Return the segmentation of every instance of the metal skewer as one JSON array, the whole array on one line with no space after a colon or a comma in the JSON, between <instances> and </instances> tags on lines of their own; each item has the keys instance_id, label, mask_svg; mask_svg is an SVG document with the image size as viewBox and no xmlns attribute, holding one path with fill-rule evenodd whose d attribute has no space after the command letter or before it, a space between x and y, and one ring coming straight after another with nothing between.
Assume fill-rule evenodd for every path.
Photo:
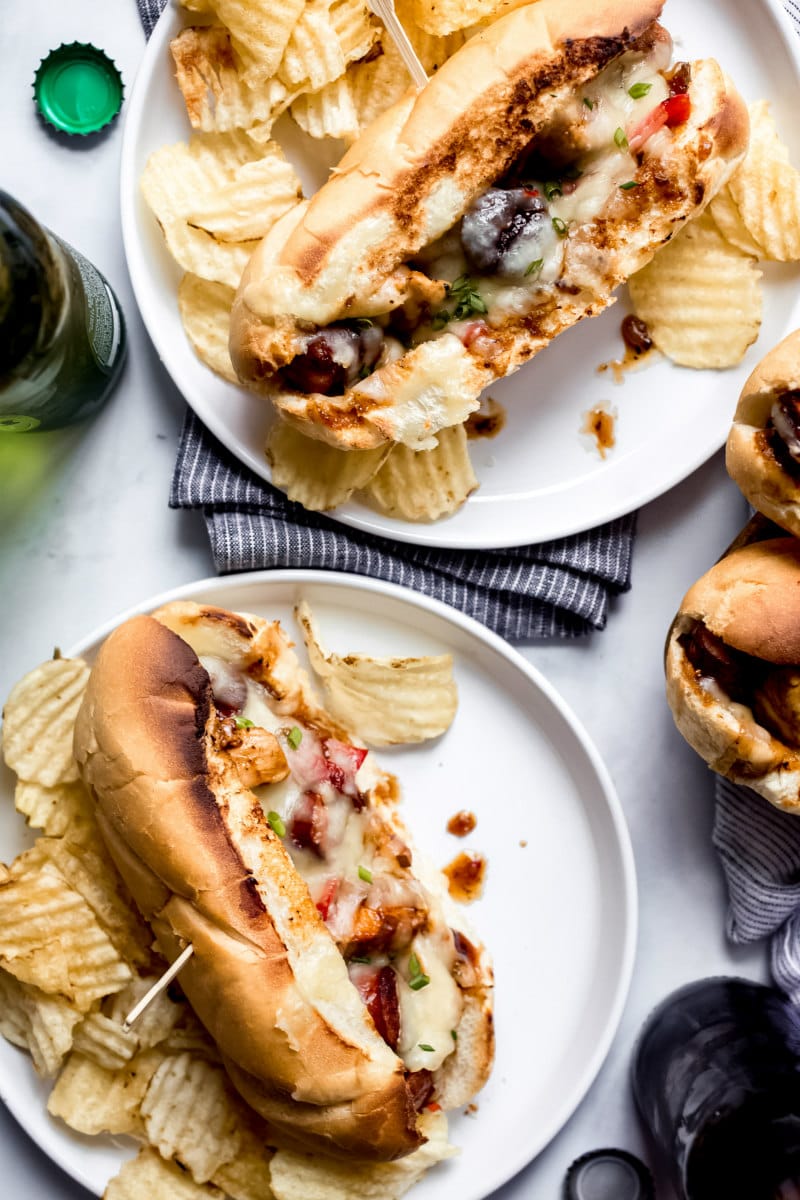
<instances>
[{"instance_id":1,"label":"metal skewer","mask_svg":"<svg viewBox=\"0 0 800 1200\"><path fill-rule=\"evenodd\" d=\"M397 17L394 7L394 0L367 0L369 8L383 23L387 31L394 41L413 80L418 87L422 88L427 84L429 77L416 53L412 44L405 30Z\"/></svg>"},{"instance_id":2,"label":"metal skewer","mask_svg":"<svg viewBox=\"0 0 800 1200\"><path fill-rule=\"evenodd\" d=\"M123 1021L122 1028L125 1033L130 1032L132 1026L157 996L165 990L193 954L193 947L190 943L172 964L131 1010Z\"/></svg>"}]
</instances>

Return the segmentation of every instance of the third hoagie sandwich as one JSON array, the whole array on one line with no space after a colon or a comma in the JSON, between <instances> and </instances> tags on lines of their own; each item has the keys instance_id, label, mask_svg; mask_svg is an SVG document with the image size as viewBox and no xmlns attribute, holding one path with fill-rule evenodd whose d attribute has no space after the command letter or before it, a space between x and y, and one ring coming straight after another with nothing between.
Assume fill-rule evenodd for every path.
<instances>
[{"instance_id":1,"label":"third hoagie sandwich","mask_svg":"<svg viewBox=\"0 0 800 1200\"><path fill-rule=\"evenodd\" d=\"M230 352L240 379L271 398L284 418L309 435L349 449L368 449L392 440L417 449L432 448L437 430L464 421L488 383L517 369L571 324L612 304L612 292L715 195L745 153L748 135L747 109L713 59L671 65L671 37L657 22L664 0L540 0L513 11L467 42L418 93L411 91L364 132L316 195L277 223L254 254L239 287L231 321Z\"/></svg>"},{"instance_id":2,"label":"third hoagie sandwich","mask_svg":"<svg viewBox=\"0 0 800 1200\"><path fill-rule=\"evenodd\" d=\"M105 641L93 668L74 734L80 773L97 801L96 818L110 852L169 961L190 943L194 950L179 979L192 1006L216 1041L233 1083L248 1102L269 1121L278 1143L375 1162L405 1156L424 1142L420 1112L462 1106L485 1083L493 1059L492 974L486 953L466 929L437 872L415 851L395 809L396 784L318 703L279 623L207 606L178 602L124 623Z\"/></svg>"}]
</instances>

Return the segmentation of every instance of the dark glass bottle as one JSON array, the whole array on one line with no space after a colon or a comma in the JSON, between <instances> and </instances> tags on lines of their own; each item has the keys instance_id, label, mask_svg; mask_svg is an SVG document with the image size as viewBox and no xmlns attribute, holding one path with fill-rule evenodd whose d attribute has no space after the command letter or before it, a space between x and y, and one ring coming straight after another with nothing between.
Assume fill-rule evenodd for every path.
<instances>
[{"instance_id":1,"label":"dark glass bottle","mask_svg":"<svg viewBox=\"0 0 800 1200\"><path fill-rule=\"evenodd\" d=\"M102 275L79 253L38 224L28 211L5 192L0 191L0 434L52 429L70 424L94 413L107 398L123 367L126 345L124 321L116 298Z\"/></svg>"},{"instance_id":2,"label":"dark glass bottle","mask_svg":"<svg viewBox=\"0 0 800 1200\"><path fill-rule=\"evenodd\" d=\"M639 1110L678 1194L686 1200L800 1200L800 1011L776 990L739 979L713 979L689 985L670 996L650 1017L640 1037L633 1065L633 1090Z\"/></svg>"}]
</instances>

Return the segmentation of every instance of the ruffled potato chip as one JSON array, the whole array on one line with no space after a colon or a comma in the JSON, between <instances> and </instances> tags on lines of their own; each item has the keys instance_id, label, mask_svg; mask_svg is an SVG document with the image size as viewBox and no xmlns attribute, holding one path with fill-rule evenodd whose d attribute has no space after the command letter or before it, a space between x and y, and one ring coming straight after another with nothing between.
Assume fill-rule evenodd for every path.
<instances>
[{"instance_id":1,"label":"ruffled potato chip","mask_svg":"<svg viewBox=\"0 0 800 1200\"><path fill-rule=\"evenodd\" d=\"M61 837L69 831L74 838L79 830L93 822L93 805L81 781L61 783L51 787L25 780L18 780L15 790L15 808L23 815L31 828L40 829L48 836Z\"/></svg>"},{"instance_id":2,"label":"ruffled potato chip","mask_svg":"<svg viewBox=\"0 0 800 1200\"><path fill-rule=\"evenodd\" d=\"M270 1165L274 1152L267 1143L267 1131L254 1121L253 1128L242 1126L240 1143L235 1158L219 1167L212 1176L211 1182L221 1188L233 1200L272 1200Z\"/></svg>"},{"instance_id":3,"label":"ruffled potato chip","mask_svg":"<svg viewBox=\"0 0 800 1200\"><path fill-rule=\"evenodd\" d=\"M231 186L247 192L248 176L240 177L240 169L264 157L264 148L244 132L197 134L188 142L164 146L150 155L141 179L142 192L161 227L170 253L185 270L202 277L235 288L255 247L273 221L268 211L261 222L248 220L247 228L261 231L248 240L226 241L188 222L190 216L216 205L216 198L221 192L229 195ZM249 195L247 212L252 215L253 198ZM273 151L268 149L269 161L276 160ZM268 200L270 187L267 183L266 190Z\"/></svg>"},{"instance_id":4,"label":"ruffled potato chip","mask_svg":"<svg viewBox=\"0 0 800 1200\"><path fill-rule=\"evenodd\" d=\"M131 972L100 925L92 909L78 892L72 889L52 863L46 862L39 867L11 877L0 885L0 966L23 982L31 984L50 994L58 994L69 1000L82 1012L86 1012L96 1000L122 988L132 977Z\"/></svg>"},{"instance_id":5,"label":"ruffled potato chip","mask_svg":"<svg viewBox=\"0 0 800 1200\"><path fill-rule=\"evenodd\" d=\"M750 143L747 155L729 182L730 192L748 232L762 249L760 257L775 261L792 262L800 260L800 174L790 162L788 149L780 140L768 101L762 99L750 107L751 126Z\"/></svg>"},{"instance_id":6,"label":"ruffled potato chip","mask_svg":"<svg viewBox=\"0 0 800 1200\"><path fill-rule=\"evenodd\" d=\"M228 348L231 310L236 290L226 285L210 281L188 273L181 280L178 295L179 309L185 332L199 358L217 374L232 383L238 382Z\"/></svg>"},{"instance_id":7,"label":"ruffled potato chip","mask_svg":"<svg viewBox=\"0 0 800 1200\"><path fill-rule=\"evenodd\" d=\"M447 1119L443 1112L436 1113L424 1112L419 1119L419 1124L428 1140L421 1148L396 1162L368 1164L350 1163L280 1149L272 1159L271 1180L273 1193L277 1200L398 1200L434 1165L458 1153L448 1141Z\"/></svg>"},{"instance_id":8,"label":"ruffled potato chip","mask_svg":"<svg viewBox=\"0 0 800 1200\"><path fill-rule=\"evenodd\" d=\"M330 9L330 20L346 63L361 59L368 54L380 36L381 25L371 14L369 7L365 0L333 0Z\"/></svg>"},{"instance_id":9,"label":"ruffled potato chip","mask_svg":"<svg viewBox=\"0 0 800 1200\"><path fill-rule=\"evenodd\" d=\"M190 1011L185 1003L173 1001L165 990L156 995L136 1022L131 1034L141 1050L145 1050L165 1042L184 1015ZM157 981L158 976L136 976L124 989L105 1001L104 1008L109 1018L121 1027L128 1014Z\"/></svg>"},{"instance_id":10,"label":"ruffled potato chip","mask_svg":"<svg viewBox=\"0 0 800 1200\"><path fill-rule=\"evenodd\" d=\"M455 512L478 486L470 458L466 433L463 424L443 429L437 435L438 445L431 451L415 451L401 445L394 446L386 461L365 489L365 495L390 516L412 521L431 521Z\"/></svg>"},{"instance_id":11,"label":"ruffled potato chip","mask_svg":"<svg viewBox=\"0 0 800 1200\"><path fill-rule=\"evenodd\" d=\"M23 780L50 787L77 780L78 774L72 752L72 743L74 724L89 674L89 668L83 660L57 657L35 668L14 686L3 709L3 753L6 763Z\"/></svg>"},{"instance_id":12,"label":"ruffled potato chip","mask_svg":"<svg viewBox=\"0 0 800 1200\"><path fill-rule=\"evenodd\" d=\"M343 76L316 92L300 96L292 105L290 110L293 118L306 133L315 138L329 137L350 140L355 138L359 131L359 120L348 79Z\"/></svg>"},{"instance_id":13,"label":"ruffled potato chip","mask_svg":"<svg viewBox=\"0 0 800 1200\"><path fill-rule=\"evenodd\" d=\"M116 870L103 842L97 838L75 842L69 836L59 839L40 838L35 846L48 862L52 863L65 881L86 902L118 953L129 965L146 969L154 959L151 949L153 938L151 930L142 918Z\"/></svg>"},{"instance_id":14,"label":"ruffled potato chip","mask_svg":"<svg viewBox=\"0 0 800 1200\"><path fill-rule=\"evenodd\" d=\"M318 627L308 604L304 600L296 607L295 616L301 628L312 669L321 678L328 710L366 743L373 746L418 743L438 736L445 732L454 719L457 707L457 690L453 675L453 660L450 654L409 658L374 658L360 654L341 655L326 652L321 642Z\"/></svg>"},{"instance_id":15,"label":"ruffled potato chip","mask_svg":"<svg viewBox=\"0 0 800 1200\"><path fill-rule=\"evenodd\" d=\"M178 1158L191 1172L196 1182L205 1184L223 1164L235 1159L241 1139L231 1087L223 1070L188 1054L182 1054L165 1058L152 1078L141 1106L141 1113L148 1141L166 1158Z\"/></svg>"},{"instance_id":16,"label":"ruffled potato chip","mask_svg":"<svg viewBox=\"0 0 800 1200\"><path fill-rule=\"evenodd\" d=\"M126 1162L115 1177L110 1180L103 1195L103 1200L225 1200L225 1194L218 1188L210 1184L198 1185L191 1176L176 1163L165 1161L151 1147L143 1147L135 1158ZM261 1195L260 1200L271 1200L270 1192Z\"/></svg>"},{"instance_id":17,"label":"ruffled potato chip","mask_svg":"<svg viewBox=\"0 0 800 1200\"><path fill-rule=\"evenodd\" d=\"M0 1033L15 1045L31 1053L37 1073L45 1077L55 1075L73 1044L73 1031L81 1020L81 1013L63 997L48 995L37 988L24 984L5 971L0 971Z\"/></svg>"},{"instance_id":18,"label":"ruffled potato chip","mask_svg":"<svg viewBox=\"0 0 800 1200\"><path fill-rule=\"evenodd\" d=\"M678 364L698 368L723 368L739 364L748 347L758 338L762 313L762 298L758 282L761 276L754 258L743 253L724 239L709 213L685 226L678 235L661 250L649 264L629 279L629 289L634 311L647 325L656 347Z\"/></svg>"},{"instance_id":19,"label":"ruffled potato chip","mask_svg":"<svg viewBox=\"0 0 800 1200\"><path fill-rule=\"evenodd\" d=\"M286 86L313 91L318 90L344 73L347 64L330 16L330 0L307 0L300 17L292 32L278 71L278 77Z\"/></svg>"},{"instance_id":20,"label":"ruffled potato chip","mask_svg":"<svg viewBox=\"0 0 800 1200\"><path fill-rule=\"evenodd\" d=\"M759 258L764 256L763 248L756 242L746 227L727 184L711 201L708 210L725 239L744 253Z\"/></svg>"},{"instance_id":21,"label":"ruffled potato chip","mask_svg":"<svg viewBox=\"0 0 800 1200\"><path fill-rule=\"evenodd\" d=\"M216 240L224 242L244 242L261 238L274 222L302 199L302 188L294 169L286 160L278 144L272 141L262 148L263 157L241 165L235 171L230 181L192 207L185 217L189 225L212 235Z\"/></svg>"},{"instance_id":22,"label":"ruffled potato chip","mask_svg":"<svg viewBox=\"0 0 800 1200\"><path fill-rule=\"evenodd\" d=\"M363 487L380 467L389 451L389 445L370 450L345 451L304 435L285 422L279 420L272 429L266 447L266 455L271 466L273 484L285 492L289 499L300 503L307 509L314 511L326 511L346 502L355 490Z\"/></svg>"},{"instance_id":23,"label":"ruffled potato chip","mask_svg":"<svg viewBox=\"0 0 800 1200\"><path fill-rule=\"evenodd\" d=\"M421 29L435 36L445 36L478 24L487 25L514 9L532 1L530 0L412 0L411 13L414 23Z\"/></svg>"},{"instance_id":24,"label":"ruffled potato chip","mask_svg":"<svg viewBox=\"0 0 800 1200\"><path fill-rule=\"evenodd\" d=\"M277 72L294 27L304 9L304 0L208 0L221 22L230 31L232 44L242 64L243 79L251 86L259 87Z\"/></svg>"},{"instance_id":25,"label":"ruffled potato chip","mask_svg":"<svg viewBox=\"0 0 800 1200\"><path fill-rule=\"evenodd\" d=\"M133 1058L138 1049L137 1036L131 1032L126 1033L120 1024L99 1012L95 1012L87 1015L75 1032L73 1043L76 1052L108 1070L117 1071Z\"/></svg>"},{"instance_id":26,"label":"ruffled potato chip","mask_svg":"<svg viewBox=\"0 0 800 1200\"><path fill-rule=\"evenodd\" d=\"M170 44L178 81L193 128L206 131L248 130L257 124L261 129L269 127L291 101L292 95L280 80L273 78L256 87L248 86L243 77L239 61L233 49L229 31L221 25L186 27Z\"/></svg>"},{"instance_id":27,"label":"ruffled potato chip","mask_svg":"<svg viewBox=\"0 0 800 1200\"><path fill-rule=\"evenodd\" d=\"M90 1135L105 1133L142 1135L143 1129L139 1109L151 1079L164 1057L157 1051L149 1051L137 1055L120 1070L110 1071L79 1054L71 1054L59 1076L48 1100L47 1109L52 1116L60 1118L72 1129Z\"/></svg>"}]
</instances>

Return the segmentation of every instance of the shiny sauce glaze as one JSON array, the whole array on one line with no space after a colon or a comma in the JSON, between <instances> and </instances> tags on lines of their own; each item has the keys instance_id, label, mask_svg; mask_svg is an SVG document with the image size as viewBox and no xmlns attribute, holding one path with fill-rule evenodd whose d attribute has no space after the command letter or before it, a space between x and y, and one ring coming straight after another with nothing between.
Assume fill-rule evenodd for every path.
<instances>
[{"instance_id":1,"label":"shiny sauce glaze","mask_svg":"<svg viewBox=\"0 0 800 1200\"><path fill-rule=\"evenodd\" d=\"M464 903L469 903L475 901L482 895L487 867L486 858L481 854L462 852L451 861L443 870L448 879L448 886L450 894L454 899Z\"/></svg>"}]
</instances>

